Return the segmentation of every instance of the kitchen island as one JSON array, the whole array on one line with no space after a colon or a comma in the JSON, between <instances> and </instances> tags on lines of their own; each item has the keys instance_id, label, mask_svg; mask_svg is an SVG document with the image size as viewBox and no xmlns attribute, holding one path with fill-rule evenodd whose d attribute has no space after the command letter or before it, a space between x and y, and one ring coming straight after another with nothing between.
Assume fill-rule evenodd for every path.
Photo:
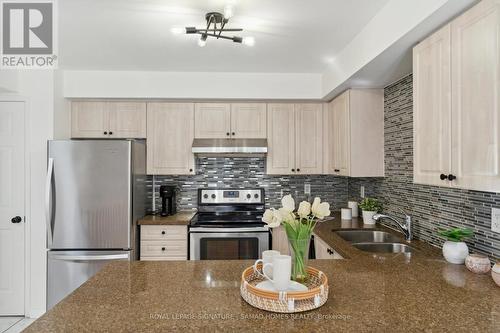
<instances>
[{"instance_id":1,"label":"kitchen island","mask_svg":"<svg viewBox=\"0 0 500 333\"><path fill-rule=\"evenodd\" d=\"M293 332L356 332L367 331L382 332L422 331L453 332L500 332L500 288L496 286L489 275L477 275L468 271L465 266L448 264L440 257L439 251L419 241L411 242L418 251L411 254L395 254L388 255L370 254L354 249L332 232L332 228L363 228L363 224L353 220L351 225L341 225L339 221L329 221L318 226L316 233L347 260L311 260L309 264L327 273L329 280L329 299L325 305L314 311L294 315L270 313L251 307L240 297L239 286L242 270L251 265L254 261L113 262L31 325L25 332L78 332L82 331L163 332L169 331L248 332L280 331Z\"/></svg>"}]
</instances>

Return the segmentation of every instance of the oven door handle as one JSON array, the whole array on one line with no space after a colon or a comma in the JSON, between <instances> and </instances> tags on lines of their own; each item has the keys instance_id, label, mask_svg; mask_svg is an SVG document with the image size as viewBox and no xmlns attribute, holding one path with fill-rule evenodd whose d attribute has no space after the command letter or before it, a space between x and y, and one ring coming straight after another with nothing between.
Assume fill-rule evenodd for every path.
<instances>
[{"instance_id":1,"label":"oven door handle","mask_svg":"<svg viewBox=\"0 0 500 333\"><path fill-rule=\"evenodd\" d=\"M213 228L197 227L191 228L190 227L189 232L194 233L204 233L211 232L222 233L226 233L257 232L268 232L269 228L266 226L263 227L247 228Z\"/></svg>"}]
</instances>

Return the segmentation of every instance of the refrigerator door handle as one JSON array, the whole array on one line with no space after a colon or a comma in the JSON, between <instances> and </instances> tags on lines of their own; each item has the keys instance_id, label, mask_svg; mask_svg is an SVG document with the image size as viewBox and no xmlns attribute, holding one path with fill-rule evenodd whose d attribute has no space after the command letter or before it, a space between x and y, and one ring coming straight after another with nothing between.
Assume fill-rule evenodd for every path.
<instances>
[{"instance_id":1,"label":"refrigerator door handle","mask_svg":"<svg viewBox=\"0 0 500 333\"><path fill-rule=\"evenodd\" d=\"M51 208L52 190L52 179L54 166L54 162L53 158L48 158L48 169L46 179L45 207L45 214L47 229L47 243L49 249L52 244L53 233L52 226L52 212Z\"/></svg>"},{"instance_id":2,"label":"refrigerator door handle","mask_svg":"<svg viewBox=\"0 0 500 333\"><path fill-rule=\"evenodd\" d=\"M129 254L125 253L123 254L119 254L97 255L52 255L52 259L58 260L75 261L93 261L108 260L129 259Z\"/></svg>"}]
</instances>

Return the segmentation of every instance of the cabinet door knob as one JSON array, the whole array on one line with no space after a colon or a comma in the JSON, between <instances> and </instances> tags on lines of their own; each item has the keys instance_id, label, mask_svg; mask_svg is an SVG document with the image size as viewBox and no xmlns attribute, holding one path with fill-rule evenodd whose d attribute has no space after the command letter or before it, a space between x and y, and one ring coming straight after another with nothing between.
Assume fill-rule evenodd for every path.
<instances>
[{"instance_id":1,"label":"cabinet door knob","mask_svg":"<svg viewBox=\"0 0 500 333\"><path fill-rule=\"evenodd\" d=\"M328 255L329 254L333 254L333 252L329 247L327 250Z\"/></svg>"},{"instance_id":2,"label":"cabinet door knob","mask_svg":"<svg viewBox=\"0 0 500 333\"><path fill-rule=\"evenodd\" d=\"M338 169L334 169L334 172L340 172L340 170Z\"/></svg>"},{"instance_id":3,"label":"cabinet door knob","mask_svg":"<svg viewBox=\"0 0 500 333\"><path fill-rule=\"evenodd\" d=\"M441 180L445 180L448 179L448 175L442 174L441 173L440 177Z\"/></svg>"},{"instance_id":4,"label":"cabinet door knob","mask_svg":"<svg viewBox=\"0 0 500 333\"><path fill-rule=\"evenodd\" d=\"M230 136L230 133L228 132L225 134L228 136Z\"/></svg>"},{"instance_id":5,"label":"cabinet door knob","mask_svg":"<svg viewBox=\"0 0 500 333\"><path fill-rule=\"evenodd\" d=\"M114 133L111 131L108 133L111 135Z\"/></svg>"},{"instance_id":6,"label":"cabinet door knob","mask_svg":"<svg viewBox=\"0 0 500 333\"><path fill-rule=\"evenodd\" d=\"M165 251L165 247L162 247L161 250L164 251Z\"/></svg>"},{"instance_id":7,"label":"cabinet door knob","mask_svg":"<svg viewBox=\"0 0 500 333\"><path fill-rule=\"evenodd\" d=\"M109 133L106 131L104 131L103 134L106 135Z\"/></svg>"},{"instance_id":8,"label":"cabinet door knob","mask_svg":"<svg viewBox=\"0 0 500 333\"><path fill-rule=\"evenodd\" d=\"M455 180L457 177L452 174L449 174L448 176L448 180L451 181Z\"/></svg>"},{"instance_id":9,"label":"cabinet door knob","mask_svg":"<svg viewBox=\"0 0 500 333\"><path fill-rule=\"evenodd\" d=\"M161 234L164 235L167 233L164 231L162 231Z\"/></svg>"},{"instance_id":10,"label":"cabinet door knob","mask_svg":"<svg viewBox=\"0 0 500 333\"><path fill-rule=\"evenodd\" d=\"M297 172L300 172L300 170L301 169L297 168Z\"/></svg>"},{"instance_id":11,"label":"cabinet door knob","mask_svg":"<svg viewBox=\"0 0 500 333\"><path fill-rule=\"evenodd\" d=\"M294 172L295 172L295 169L292 168L291 171Z\"/></svg>"},{"instance_id":12,"label":"cabinet door knob","mask_svg":"<svg viewBox=\"0 0 500 333\"><path fill-rule=\"evenodd\" d=\"M189 171L190 172L192 172L194 170L190 168Z\"/></svg>"},{"instance_id":13,"label":"cabinet door knob","mask_svg":"<svg viewBox=\"0 0 500 333\"><path fill-rule=\"evenodd\" d=\"M235 134L235 132L232 132L233 137Z\"/></svg>"}]
</instances>

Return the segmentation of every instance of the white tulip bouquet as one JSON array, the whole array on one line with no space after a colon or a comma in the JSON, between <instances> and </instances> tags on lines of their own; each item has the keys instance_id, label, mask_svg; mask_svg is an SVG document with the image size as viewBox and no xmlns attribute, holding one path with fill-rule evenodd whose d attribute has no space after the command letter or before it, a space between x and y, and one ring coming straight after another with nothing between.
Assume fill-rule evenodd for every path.
<instances>
[{"instance_id":1,"label":"white tulip bouquet","mask_svg":"<svg viewBox=\"0 0 500 333\"><path fill-rule=\"evenodd\" d=\"M263 215L262 221L266 223L270 228L276 228L283 224L290 244L292 255L292 279L299 281L304 281L307 277L306 265L309 246L310 241L313 230L319 220L321 220L330 215L330 205L326 202L321 202L320 198L316 197L312 204L306 201L301 201L298 208L295 212L295 202L291 195L286 195L281 199L282 207L277 210L273 208L267 209Z\"/></svg>"}]
</instances>

